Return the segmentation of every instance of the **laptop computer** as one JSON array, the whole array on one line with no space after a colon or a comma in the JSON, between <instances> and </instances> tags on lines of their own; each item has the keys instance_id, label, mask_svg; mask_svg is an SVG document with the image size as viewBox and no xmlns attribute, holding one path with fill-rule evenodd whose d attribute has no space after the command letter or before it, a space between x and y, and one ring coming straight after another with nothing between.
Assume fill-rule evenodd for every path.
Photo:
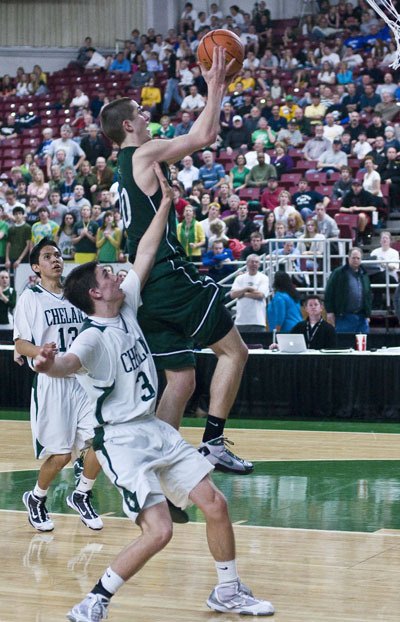
<instances>
[{"instance_id":1,"label":"laptop computer","mask_svg":"<svg viewBox=\"0 0 400 622\"><path fill-rule=\"evenodd\" d=\"M306 352L307 350L305 339L303 334L284 334L278 333L276 337L280 352L285 353L290 353L294 354Z\"/></svg>"}]
</instances>

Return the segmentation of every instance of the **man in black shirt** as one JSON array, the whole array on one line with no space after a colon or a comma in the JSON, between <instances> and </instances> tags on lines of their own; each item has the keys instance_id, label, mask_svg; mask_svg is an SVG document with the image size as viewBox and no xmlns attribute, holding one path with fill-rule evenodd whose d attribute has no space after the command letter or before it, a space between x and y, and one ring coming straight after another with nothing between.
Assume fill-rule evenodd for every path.
<instances>
[{"instance_id":1,"label":"man in black shirt","mask_svg":"<svg viewBox=\"0 0 400 622\"><path fill-rule=\"evenodd\" d=\"M168 63L168 78L165 91L162 112L165 115L169 113L172 100L174 100L180 108L182 102L182 98L179 91L179 66L180 64L174 51L172 48L166 48L165 52Z\"/></svg>"}]
</instances>

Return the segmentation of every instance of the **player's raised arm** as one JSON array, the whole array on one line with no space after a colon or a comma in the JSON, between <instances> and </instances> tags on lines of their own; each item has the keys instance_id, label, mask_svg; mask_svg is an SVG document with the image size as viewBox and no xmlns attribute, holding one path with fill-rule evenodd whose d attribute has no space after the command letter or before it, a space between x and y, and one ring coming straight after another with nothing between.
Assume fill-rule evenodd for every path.
<instances>
[{"instance_id":1,"label":"player's raised arm","mask_svg":"<svg viewBox=\"0 0 400 622\"><path fill-rule=\"evenodd\" d=\"M133 268L139 277L142 287L144 286L154 262L155 256L167 223L169 213L172 202L172 189L169 185L164 175L158 162L153 162L153 169L162 190L162 199L159 207L150 225L139 243L135 260L133 266Z\"/></svg>"}]
</instances>

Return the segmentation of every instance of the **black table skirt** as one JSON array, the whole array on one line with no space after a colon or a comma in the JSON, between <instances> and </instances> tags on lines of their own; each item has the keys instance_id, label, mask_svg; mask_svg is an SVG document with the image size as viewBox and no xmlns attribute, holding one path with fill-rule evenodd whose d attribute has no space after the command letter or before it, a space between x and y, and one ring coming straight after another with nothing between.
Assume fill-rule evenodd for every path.
<instances>
[{"instance_id":1,"label":"black table skirt","mask_svg":"<svg viewBox=\"0 0 400 622\"><path fill-rule=\"evenodd\" d=\"M231 417L270 419L284 418L386 421L400 422L400 356L371 354L337 355L311 355L258 354L250 353L238 395L231 413ZM0 350L0 408L29 408L32 374L26 364L22 367L15 365L11 351ZM199 402L203 408L207 408L210 382L216 363L215 355L206 353L198 353L196 375L197 387L191 403L192 410Z\"/></svg>"}]
</instances>

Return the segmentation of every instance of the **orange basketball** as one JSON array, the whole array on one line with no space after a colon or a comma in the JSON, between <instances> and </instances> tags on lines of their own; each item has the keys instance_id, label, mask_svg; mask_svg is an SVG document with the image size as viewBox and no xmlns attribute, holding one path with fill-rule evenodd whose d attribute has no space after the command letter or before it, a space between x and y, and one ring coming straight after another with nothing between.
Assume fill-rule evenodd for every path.
<instances>
[{"instance_id":1,"label":"orange basketball","mask_svg":"<svg viewBox=\"0 0 400 622\"><path fill-rule=\"evenodd\" d=\"M236 59L229 72L228 76L237 74L242 68L244 57L244 47L239 37L234 33L228 30L222 29L219 29L208 32L201 40L197 52L199 62L208 70L212 67L213 52L214 46L222 46L226 51L226 61L227 65L232 59Z\"/></svg>"}]
</instances>

